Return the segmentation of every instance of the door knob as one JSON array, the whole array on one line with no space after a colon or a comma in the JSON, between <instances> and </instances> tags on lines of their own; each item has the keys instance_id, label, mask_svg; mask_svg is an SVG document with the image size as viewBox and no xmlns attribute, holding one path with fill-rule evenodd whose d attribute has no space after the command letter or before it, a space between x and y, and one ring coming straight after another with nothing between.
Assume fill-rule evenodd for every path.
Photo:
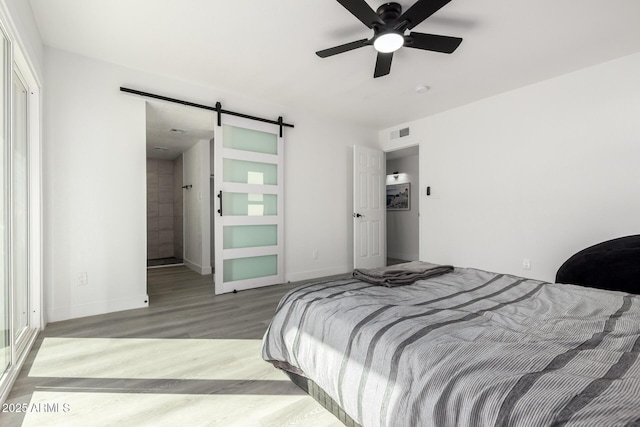
<instances>
[{"instance_id":1,"label":"door knob","mask_svg":"<svg viewBox=\"0 0 640 427\"><path fill-rule=\"evenodd\" d=\"M358 213L354 213L353 216L355 218L362 218L360 217L364 218L364 215L362 215Z\"/></svg>"}]
</instances>

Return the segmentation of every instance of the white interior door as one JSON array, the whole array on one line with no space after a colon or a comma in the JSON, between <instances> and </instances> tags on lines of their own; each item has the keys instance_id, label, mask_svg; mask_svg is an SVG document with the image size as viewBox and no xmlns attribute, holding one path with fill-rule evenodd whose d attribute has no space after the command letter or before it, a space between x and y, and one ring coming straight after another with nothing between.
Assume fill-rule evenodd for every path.
<instances>
[{"instance_id":1,"label":"white interior door","mask_svg":"<svg viewBox=\"0 0 640 427\"><path fill-rule=\"evenodd\" d=\"M386 205L384 201L386 177L385 155L382 151L360 146L354 146L354 211L353 215L354 227L354 268L373 268L386 266L386 229L385 225Z\"/></svg>"},{"instance_id":2,"label":"white interior door","mask_svg":"<svg viewBox=\"0 0 640 427\"><path fill-rule=\"evenodd\" d=\"M279 135L279 126L223 114L222 126L216 127L214 140L215 150L214 185L216 197L215 228L215 290L217 294L276 284L284 282L283 253L283 140Z\"/></svg>"}]
</instances>

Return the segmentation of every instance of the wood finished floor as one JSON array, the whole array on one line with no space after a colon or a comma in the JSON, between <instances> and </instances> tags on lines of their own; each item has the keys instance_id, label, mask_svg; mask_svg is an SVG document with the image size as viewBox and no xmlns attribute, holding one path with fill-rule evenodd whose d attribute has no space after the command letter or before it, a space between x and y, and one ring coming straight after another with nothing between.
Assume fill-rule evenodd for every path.
<instances>
[{"instance_id":1,"label":"wood finished floor","mask_svg":"<svg viewBox=\"0 0 640 427\"><path fill-rule=\"evenodd\" d=\"M201 276L182 266L147 270L150 304L148 308L138 309L59 322L49 324L39 335L5 404L30 404L35 393L44 396L49 392L62 390L74 397L81 396L83 391L106 393L112 390L128 393L166 393L189 394L207 397L222 395L273 395L292 396L301 395L301 391L290 382L263 380L229 380L207 381L188 379L150 379L43 377L28 376L39 351L47 338L52 338L46 343L84 338L181 339L194 340L261 340L281 297L290 289L305 282L278 285L240 292L236 294L214 295L210 276ZM0 425L9 427L23 425L24 413L1 412ZM270 419L270 425L306 425L299 420L299 414L291 413L284 418ZM330 415L329 424L322 420L322 425L336 425L337 420ZM205 407L210 407L211 403L204 402ZM201 425L207 425L206 418Z\"/></svg>"}]
</instances>

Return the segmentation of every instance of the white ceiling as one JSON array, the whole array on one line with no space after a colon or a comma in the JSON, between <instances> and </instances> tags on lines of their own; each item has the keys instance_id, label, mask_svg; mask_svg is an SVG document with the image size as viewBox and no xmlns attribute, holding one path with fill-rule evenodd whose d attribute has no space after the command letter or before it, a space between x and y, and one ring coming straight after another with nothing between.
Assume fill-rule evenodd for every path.
<instances>
[{"instance_id":1,"label":"white ceiling","mask_svg":"<svg viewBox=\"0 0 640 427\"><path fill-rule=\"evenodd\" d=\"M390 75L373 80L375 52L370 46L325 59L316 56L315 51L371 36L368 29L334 0L242 0L30 0L45 44L105 61L251 96L284 106L282 113L298 108L320 112L379 129L423 117L536 82L640 51L640 0L454 0L413 30L421 32L457 36L465 39L457 51L450 55L405 48L395 54ZM419 85L430 85L430 90L420 95L414 90ZM383 2L368 0L374 10ZM414 2L401 0L404 10Z\"/></svg>"},{"instance_id":2,"label":"white ceiling","mask_svg":"<svg viewBox=\"0 0 640 427\"><path fill-rule=\"evenodd\" d=\"M166 102L154 101L147 101L146 106L146 146L147 158L165 160L173 160L200 140L209 140L213 139L216 114L210 111Z\"/></svg>"}]
</instances>

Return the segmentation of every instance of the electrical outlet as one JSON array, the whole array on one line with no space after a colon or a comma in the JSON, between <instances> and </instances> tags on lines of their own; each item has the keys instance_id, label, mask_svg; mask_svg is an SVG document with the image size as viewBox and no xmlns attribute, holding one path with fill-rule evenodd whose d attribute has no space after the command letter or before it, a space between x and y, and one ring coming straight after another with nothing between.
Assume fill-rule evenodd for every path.
<instances>
[{"instance_id":1,"label":"electrical outlet","mask_svg":"<svg viewBox=\"0 0 640 427\"><path fill-rule=\"evenodd\" d=\"M522 262L523 269L528 270L532 269L531 268L531 266L530 259L523 259L523 264Z\"/></svg>"},{"instance_id":2,"label":"electrical outlet","mask_svg":"<svg viewBox=\"0 0 640 427\"><path fill-rule=\"evenodd\" d=\"M77 277L78 286L87 286L88 284L88 276L87 272L80 272Z\"/></svg>"},{"instance_id":3,"label":"electrical outlet","mask_svg":"<svg viewBox=\"0 0 640 427\"><path fill-rule=\"evenodd\" d=\"M318 252L315 248L312 252L312 259L317 260L319 256L318 253Z\"/></svg>"}]
</instances>

